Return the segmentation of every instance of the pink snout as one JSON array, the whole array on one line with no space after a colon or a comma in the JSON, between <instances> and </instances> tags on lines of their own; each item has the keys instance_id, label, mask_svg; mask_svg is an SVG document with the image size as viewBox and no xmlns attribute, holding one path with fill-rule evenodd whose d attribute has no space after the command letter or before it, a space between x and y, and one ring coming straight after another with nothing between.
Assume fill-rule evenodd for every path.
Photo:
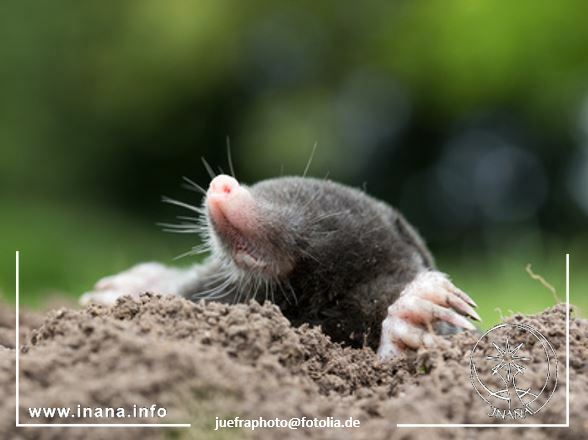
<instances>
[{"instance_id":1,"label":"pink snout","mask_svg":"<svg viewBox=\"0 0 588 440\"><path fill-rule=\"evenodd\" d=\"M222 228L222 225L227 222L232 226L241 232L252 231L255 227L255 204L252 196L248 189L240 185L237 180L230 176L221 174L215 177L210 183L207 193L206 202L213 220L217 226Z\"/></svg>"}]
</instances>

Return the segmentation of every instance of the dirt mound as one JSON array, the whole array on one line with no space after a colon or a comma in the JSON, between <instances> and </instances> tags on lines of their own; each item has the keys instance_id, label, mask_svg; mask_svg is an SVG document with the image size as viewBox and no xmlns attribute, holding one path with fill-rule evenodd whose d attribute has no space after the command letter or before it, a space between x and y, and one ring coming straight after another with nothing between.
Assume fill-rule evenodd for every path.
<instances>
[{"instance_id":1,"label":"dirt mound","mask_svg":"<svg viewBox=\"0 0 588 440\"><path fill-rule=\"evenodd\" d=\"M94 305L81 310L62 309L50 312L36 330L27 330L40 324L33 314L23 320L23 345L21 350L20 415L21 423L130 423L134 422L191 423L191 430L76 428L14 428L15 388L14 318L7 307L0 308L0 357L0 394L7 397L0 401L0 438L141 438L238 438L242 437L281 438L467 438L491 438L516 436L520 438L587 438L588 427L582 420L588 409L588 384L585 361L588 348L588 326L585 321L573 320L571 324L571 429L486 429L396 428L396 423L490 423L489 408L475 393L470 382L469 354L480 335L463 333L455 336L436 349L423 349L411 355L381 365L371 350L346 348L332 342L317 328L291 326L275 305L252 303L245 305L195 304L179 298L145 295L138 302L124 298L112 309ZM550 341L559 358L558 387L548 406L525 421L536 423L565 423L565 307L557 306L533 317L513 316L506 321L531 325ZM231 429L214 432L216 418L287 418L293 417L359 419L362 427L345 430L300 428L296 430L262 429L254 431ZM55 419L29 418L27 407L125 407L154 405L168 409L165 419L92 419L84 418Z\"/></svg>"}]
</instances>

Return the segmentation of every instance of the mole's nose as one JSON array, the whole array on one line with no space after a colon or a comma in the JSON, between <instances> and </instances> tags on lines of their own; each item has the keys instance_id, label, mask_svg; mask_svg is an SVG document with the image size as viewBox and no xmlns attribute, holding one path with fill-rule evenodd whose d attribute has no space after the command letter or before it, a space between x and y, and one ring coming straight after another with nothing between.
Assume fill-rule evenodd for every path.
<instances>
[{"instance_id":1,"label":"mole's nose","mask_svg":"<svg viewBox=\"0 0 588 440\"><path fill-rule=\"evenodd\" d=\"M255 221L255 204L252 196L248 189L244 186L239 185L235 178L225 175L218 175L211 181L207 192L206 201L211 217L215 222L216 227L221 228L226 228L227 221L232 227L244 232L254 227Z\"/></svg>"},{"instance_id":2,"label":"mole's nose","mask_svg":"<svg viewBox=\"0 0 588 440\"><path fill-rule=\"evenodd\" d=\"M232 193L235 189L239 188L239 184L237 180L232 177L227 175L222 174L215 177L210 183L208 191L208 194L223 194L228 195Z\"/></svg>"}]
</instances>

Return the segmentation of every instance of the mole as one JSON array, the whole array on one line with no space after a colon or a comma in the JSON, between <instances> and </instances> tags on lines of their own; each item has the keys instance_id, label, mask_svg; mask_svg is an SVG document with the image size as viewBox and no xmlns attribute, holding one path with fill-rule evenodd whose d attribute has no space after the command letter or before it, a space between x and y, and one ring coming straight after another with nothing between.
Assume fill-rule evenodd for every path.
<instances>
[{"instance_id":1,"label":"mole","mask_svg":"<svg viewBox=\"0 0 588 440\"><path fill-rule=\"evenodd\" d=\"M165 200L194 212L194 217L181 217L182 223L165 226L178 232L200 234L203 244L192 248L188 254L208 253L203 262L187 268L175 268L156 263L143 263L119 274L101 279L91 292L85 293L79 301L83 304L94 302L111 305L122 295L137 296L144 292L177 295L196 301L202 299L233 303L271 300L294 325L307 324L319 325L331 339L354 347L369 346L376 350L380 359L387 360L408 350L440 344L439 333L477 329L469 319L481 320L475 310L476 304L467 294L454 285L446 274L437 270L433 257L422 238L399 211L359 190L329 180L295 176L267 179L250 186L240 183L228 174L214 176L206 190L191 182L204 193L202 206L197 206L170 199Z\"/></svg>"}]
</instances>

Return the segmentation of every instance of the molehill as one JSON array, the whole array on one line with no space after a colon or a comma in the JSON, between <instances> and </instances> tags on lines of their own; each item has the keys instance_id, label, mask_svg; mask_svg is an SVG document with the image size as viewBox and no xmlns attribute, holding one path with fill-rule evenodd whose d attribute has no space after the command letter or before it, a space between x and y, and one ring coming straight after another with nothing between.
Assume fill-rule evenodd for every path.
<instances>
[{"instance_id":1,"label":"molehill","mask_svg":"<svg viewBox=\"0 0 588 440\"><path fill-rule=\"evenodd\" d=\"M231 305L213 303L193 303L180 298L143 294L137 302L124 297L112 308L92 305L80 310L64 309L54 310L43 316L30 312L21 314L20 418L22 423L93 423L124 422L192 423L191 429L19 428L15 428L15 340L13 307L0 305L0 422L0 438L82 439L107 438L346 438L355 439L472 438L487 439L516 437L520 439L567 438L588 438L588 376L585 371L588 348L588 326L586 321L573 318L571 324L570 382L571 386L571 428L497 429L396 428L396 423L489 423L488 408L474 391L469 378L469 353L479 336L470 332L450 337L436 349L425 349L383 364L379 363L371 348L355 349L335 344L317 328L307 326L293 327L275 305L255 303ZM565 423L565 306L559 305L534 316L513 315L505 321L532 325L550 341L559 357L559 386L549 404L526 422L541 423ZM336 417L341 419L358 418L361 427L344 431L302 428L295 430L262 429L252 432L244 429L214 430L215 418L237 417L246 418ZM166 419L76 419L62 420L30 419L28 407L117 407L148 406L153 404L167 409Z\"/></svg>"}]
</instances>

